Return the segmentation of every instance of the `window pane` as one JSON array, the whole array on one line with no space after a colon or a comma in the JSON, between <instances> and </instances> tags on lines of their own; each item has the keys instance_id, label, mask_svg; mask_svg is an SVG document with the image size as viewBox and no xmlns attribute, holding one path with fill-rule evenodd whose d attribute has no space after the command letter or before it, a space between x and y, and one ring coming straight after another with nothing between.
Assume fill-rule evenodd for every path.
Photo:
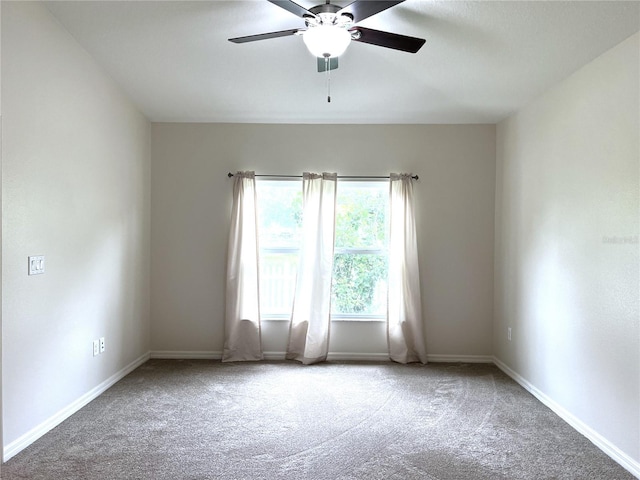
<instances>
[{"instance_id":1,"label":"window pane","mask_svg":"<svg viewBox=\"0 0 640 480\"><path fill-rule=\"evenodd\" d=\"M381 249L386 248L388 224L387 220L388 200L388 182L341 182L338 187L336 217L336 235L335 248L368 248Z\"/></svg>"},{"instance_id":2,"label":"window pane","mask_svg":"<svg viewBox=\"0 0 640 480\"><path fill-rule=\"evenodd\" d=\"M265 316L287 316L291 314L297 272L298 250L300 246L302 219L302 187L300 181L270 181L258 180L256 184L258 200L258 213L260 253L260 302L261 314ZM274 249L282 250L275 254Z\"/></svg>"},{"instance_id":3,"label":"window pane","mask_svg":"<svg viewBox=\"0 0 640 480\"><path fill-rule=\"evenodd\" d=\"M261 248L299 248L301 236L302 216L302 189L300 181L261 181L256 182L258 200L257 204L259 228L259 240Z\"/></svg>"},{"instance_id":4,"label":"window pane","mask_svg":"<svg viewBox=\"0 0 640 480\"><path fill-rule=\"evenodd\" d=\"M332 314L385 315L387 307L387 274L388 264L386 255L338 253L334 258L334 270L332 290Z\"/></svg>"},{"instance_id":5,"label":"window pane","mask_svg":"<svg viewBox=\"0 0 640 480\"><path fill-rule=\"evenodd\" d=\"M295 287L298 258L298 253L282 254L279 253L275 254L261 253L260 262L260 306L262 315L286 315L291 314Z\"/></svg>"}]
</instances>

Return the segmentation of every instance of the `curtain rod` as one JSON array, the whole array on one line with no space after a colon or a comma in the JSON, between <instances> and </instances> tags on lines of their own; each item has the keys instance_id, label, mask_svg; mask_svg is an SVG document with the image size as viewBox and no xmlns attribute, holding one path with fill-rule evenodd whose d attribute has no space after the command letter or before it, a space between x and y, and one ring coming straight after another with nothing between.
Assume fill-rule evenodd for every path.
<instances>
[{"instance_id":1,"label":"curtain rod","mask_svg":"<svg viewBox=\"0 0 640 480\"><path fill-rule=\"evenodd\" d=\"M389 179L389 176L358 176L338 175L337 178L342 179ZM259 174L254 175L257 177L286 178L302 178L302 175L281 175ZM412 175L411 178L415 180L419 179L419 175ZM235 175L229 171L228 175L229 179Z\"/></svg>"}]
</instances>

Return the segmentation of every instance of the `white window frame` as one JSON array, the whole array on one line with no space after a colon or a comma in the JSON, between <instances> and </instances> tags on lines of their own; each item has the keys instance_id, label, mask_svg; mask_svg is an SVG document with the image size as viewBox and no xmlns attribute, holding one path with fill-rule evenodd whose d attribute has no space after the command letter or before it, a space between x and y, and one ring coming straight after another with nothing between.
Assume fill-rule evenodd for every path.
<instances>
[{"instance_id":1,"label":"white window frame","mask_svg":"<svg viewBox=\"0 0 640 480\"><path fill-rule=\"evenodd\" d=\"M259 268L261 269L260 273L262 274L262 258L267 255L274 254L293 254L299 257L300 247L262 247L259 242ZM300 190L302 190L302 178L279 178L275 177L263 178L256 178L257 187L258 191L260 187L259 183L270 183L268 184L280 183L299 186ZM292 312L286 313L266 313L261 310L260 313L261 321L289 321L291 317ZM290 308L293 309L293 302Z\"/></svg>"},{"instance_id":2,"label":"white window frame","mask_svg":"<svg viewBox=\"0 0 640 480\"><path fill-rule=\"evenodd\" d=\"M368 322L386 322L387 316L386 312L383 314L379 314L331 313L331 321ZM388 256L388 248L340 248L334 247L334 257L338 254L373 255ZM265 247L259 246L260 264L263 255L278 254L290 254L300 255L300 247ZM261 311L261 320L268 321L289 321L292 313L265 313ZM273 183L280 182L292 184L298 184L302 190L302 179L280 178L271 178L262 180L258 178L257 182L265 182ZM370 184L383 182L388 183L388 180L382 180L366 179L360 180L348 179L342 180L338 179L340 183L352 183L361 182ZM338 195L340 194L340 190L338 186Z\"/></svg>"},{"instance_id":3,"label":"white window frame","mask_svg":"<svg viewBox=\"0 0 640 480\"><path fill-rule=\"evenodd\" d=\"M367 322L386 322L387 318L387 313L383 314L362 314L350 313L346 314L340 313L331 313L331 319L336 321ZM342 248L334 247L334 259L336 254L378 255L386 255L388 258L388 248L384 249L370 248ZM383 183L388 185L388 179L370 179L366 178L358 179L340 179L339 177L338 182L351 184L360 183L364 186ZM338 196L340 193L340 188L338 185Z\"/></svg>"},{"instance_id":4,"label":"white window frame","mask_svg":"<svg viewBox=\"0 0 640 480\"><path fill-rule=\"evenodd\" d=\"M331 320L342 321L357 321L378 322L382 322L386 321L387 317L386 313L377 315L373 314L364 314L350 313L346 314L342 313L331 313ZM388 249L386 252L382 249L364 249L342 248L334 248L334 259L336 254L376 255L388 255Z\"/></svg>"}]
</instances>

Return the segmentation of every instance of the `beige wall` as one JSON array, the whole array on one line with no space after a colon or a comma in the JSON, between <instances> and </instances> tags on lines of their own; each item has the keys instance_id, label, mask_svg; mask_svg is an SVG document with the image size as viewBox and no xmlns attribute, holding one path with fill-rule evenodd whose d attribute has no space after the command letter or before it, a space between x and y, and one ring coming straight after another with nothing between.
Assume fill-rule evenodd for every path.
<instances>
[{"instance_id":1,"label":"beige wall","mask_svg":"<svg viewBox=\"0 0 640 480\"><path fill-rule=\"evenodd\" d=\"M299 174L304 171L335 171L344 175L384 175L390 172L413 172L421 175L416 187L423 301L428 351L431 355L491 355L492 337L495 129L493 125L445 126L396 125L390 126L312 125L152 124L152 350L159 351L218 352L222 351L225 274L231 191L231 183L226 174L241 169L251 169L264 174ZM335 353L386 354L386 344L384 324L334 322L330 350ZM266 351L283 352L286 340L286 324L273 322L265 326L264 338Z\"/></svg>"},{"instance_id":2,"label":"beige wall","mask_svg":"<svg viewBox=\"0 0 640 480\"><path fill-rule=\"evenodd\" d=\"M5 449L149 350L149 290L150 124L40 3L25 2L2 2L2 146L3 150L2 179L2 319L3 435ZM27 256L39 254L46 255L46 274L27 277ZM92 357L92 339L106 337L106 353Z\"/></svg>"},{"instance_id":3,"label":"beige wall","mask_svg":"<svg viewBox=\"0 0 640 480\"><path fill-rule=\"evenodd\" d=\"M583 68L511 118L499 124L497 132L496 237L494 355L559 406L613 445L619 458L640 462L640 340L639 317L639 81L639 38L638 33ZM507 328L512 327L512 341L507 341Z\"/></svg>"}]
</instances>

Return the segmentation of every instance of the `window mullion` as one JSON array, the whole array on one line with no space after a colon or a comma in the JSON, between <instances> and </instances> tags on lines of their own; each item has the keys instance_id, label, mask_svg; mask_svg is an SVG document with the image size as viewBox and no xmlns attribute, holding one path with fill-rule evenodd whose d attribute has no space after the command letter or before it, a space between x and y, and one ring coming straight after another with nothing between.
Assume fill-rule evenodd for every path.
<instances>
[{"instance_id":1,"label":"window mullion","mask_svg":"<svg viewBox=\"0 0 640 480\"><path fill-rule=\"evenodd\" d=\"M335 254L344 254L365 255L388 255L388 249L383 249L361 248L347 248L341 247L339 248L335 248L334 251Z\"/></svg>"},{"instance_id":2,"label":"window mullion","mask_svg":"<svg viewBox=\"0 0 640 480\"><path fill-rule=\"evenodd\" d=\"M260 253L265 254L299 254L299 248L291 247L260 247Z\"/></svg>"}]
</instances>

